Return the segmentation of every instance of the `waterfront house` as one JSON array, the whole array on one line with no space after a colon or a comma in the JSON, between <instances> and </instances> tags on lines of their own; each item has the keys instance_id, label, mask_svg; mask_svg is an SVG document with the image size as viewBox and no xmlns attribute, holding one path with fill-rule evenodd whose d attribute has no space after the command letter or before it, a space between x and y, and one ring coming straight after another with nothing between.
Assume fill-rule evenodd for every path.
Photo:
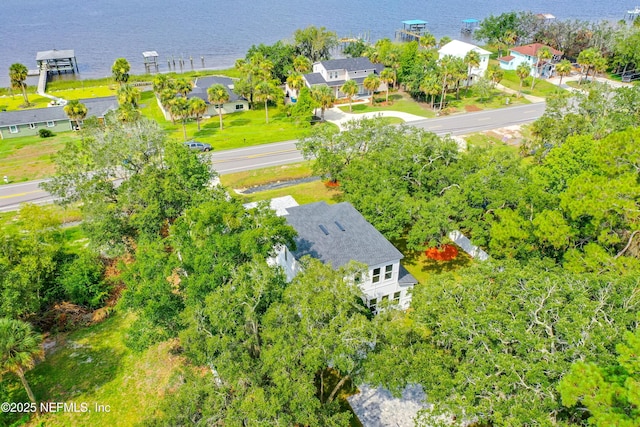
<instances>
[{"instance_id":1,"label":"waterfront house","mask_svg":"<svg viewBox=\"0 0 640 427\"><path fill-rule=\"evenodd\" d=\"M64 107L59 105L43 108L37 108L14 111L0 112L0 139L5 139L26 136L38 135L39 129L48 129L55 133L73 130L73 125L64 111ZM87 107L87 117L96 117L101 120L110 111L116 110L119 106L115 97L102 97L98 98L83 99L78 100Z\"/></svg>"},{"instance_id":2,"label":"waterfront house","mask_svg":"<svg viewBox=\"0 0 640 427\"><path fill-rule=\"evenodd\" d=\"M555 65L562 57L563 53L546 45L539 43L530 44L511 48L509 55L498 58L501 68L505 70L516 70L521 63L525 63L531 67L531 76L547 78L552 76L555 69ZM548 60L539 60L539 51L544 48L548 48L552 52L552 57Z\"/></svg>"},{"instance_id":3,"label":"waterfront house","mask_svg":"<svg viewBox=\"0 0 640 427\"><path fill-rule=\"evenodd\" d=\"M355 58L346 58L323 61L314 63L312 67L312 73L303 75L306 86L310 88L321 85L328 86L333 89L336 99L345 98L347 96L340 91L340 87L348 80L354 80L358 85L358 96L364 96L369 95L368 90L364 87L363 82L365 78L372 74L379 75L384 68L383 64L373 64L368 58L362 57ZM386 90L387 84L382 82L377 90L380 91ZM295 95L293 91L286 87L287 92L290 96Z\"/></svg>"},{"instance_id":4,"label":"waterfront house","mask_svg":"<svg viewBox=\"0 0 640 427\"><path fill-rule=\"evenodd\" d=\"M247 100L233 91L234 87L234 82L231 78L219 76L209 76L205 77L201 77L196 79L193 90L186 96L189 98L198 97L204 100L208 104L207 115L211 116L218 115L218 105L209 103L207 89L214 85L219 84L225 87L229 96L229 100L222 105L222 114L229 114L237 112L245 111L249 109L249 104Z\"/></svg>"},{"instance_id":5,"label":"waterfront house","mask_svg":"<svg viewBox=\"0 0 640 427\"><path fill-rule=\"evenodd\" d=\"M228 101L222 104L222 114L229 114L249 110L249 104L247 100L234 92L234 82L231 78L219 76L209 76L205 77L200 77L195 80L193 88L191 92L187 94L187 100L196 97L203 99L207 105L207 110L204 116L218 116L218 105L209 102L207 91L209 87L219 84L225 87L229 97ZM169 112L165 110L158 98L158 104L166 120L171 120L171 116Z\"/></svg>"},{"instance_id":6,"label":"waterfront house","mask_svg":"<svg viewBox=\"0 0 640 427\"><path fill-rule=\"evenodd\" d=\"M276 249L276 255L269 263L282 266L288 280L292 279L300 270L300 257L310 256L330 265L334 268L340 268L353 260L367 266L367 271L360 277L352 278L362 291L365 302L374 311L383 302L390 301L405 309L409 307L411 299L411 290L417 281L401 264L402 254L348 202L328 205L325 201L298 206L295 200L287 205L272 201L272 205L297 232L296 249L292 250L284 246Z\"/></svg>"},{"instance_id":7,"label":"waterfront house","mask_svg":"<svg viewBox=\"0 0 640 427\"><path fill-rule=\"evenodd\" d=\"M440 60L445 56L450 55L464 60L469 51L475 51L478 53L480 61L478 67L472 67L470 71L470 84L474 83L481 77L483 77L487 69L491 52L472 44L457 40L453 40L438 50Z\"/></svg>"}]
</instances>

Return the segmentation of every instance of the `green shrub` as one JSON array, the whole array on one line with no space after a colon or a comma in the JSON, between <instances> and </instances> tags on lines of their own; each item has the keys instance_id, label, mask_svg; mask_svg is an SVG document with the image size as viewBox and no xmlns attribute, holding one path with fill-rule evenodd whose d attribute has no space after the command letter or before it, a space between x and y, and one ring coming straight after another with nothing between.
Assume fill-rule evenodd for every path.
<instances>
[{"instance_id":1,"label":"green shrub","mask_svg":"<svg viewBox=\"0 0 640 427\"><path fill-rule=\"evenodd\" d=\"M46 138L53 137L54 135L54 134L51 130L47 129L40 129L38 132L40 137L42 138Z\"/></svg>"},{"instance_id":2,"label":"green shrub","mask_svg":"<svg viewBox=\"0 0 640 427\"><path fill-rule=\"evenodd\" d=\"M73 303L93 308L99 307L108 296L109 286L103 279L105 267L101 259L89 252L85 251L63 267L61 275L59 279L66 296Z\"/></svg>"}]
</instances>

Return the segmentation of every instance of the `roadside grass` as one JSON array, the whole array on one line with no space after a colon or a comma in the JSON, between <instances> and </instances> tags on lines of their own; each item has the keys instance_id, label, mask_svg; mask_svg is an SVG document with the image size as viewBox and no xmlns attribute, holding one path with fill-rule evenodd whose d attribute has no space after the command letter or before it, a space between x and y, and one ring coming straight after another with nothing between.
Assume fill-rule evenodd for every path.
<instances>
[{"instance_id":1,"label":"roadside grass","mask_svg":"<svg viewBox=\"0 0 640 427\"><path fill-rule=\"evenodd\" d=\"M262 191L250 194L239 194L232 192L233 195L241 199L243 203L267 200L278 197L290 195L300 204L315 203L313 202L324 201L330 204L337 203L343 201L342 197L342 193L339 189L329 188L321 181L312 181L314 182L303 183L271 190Z\"/></svg>"},{"instance_id":2,"label":"roadside grass","mask_svg":"<svg viewBox=\"0 0 640 427\"><path fill-rule=\"evenodd\" d=\"M476 111L480 110L504 108L513 105L519 105L530 104L530 101L522 97L520 98L514 95L506 94L498 90L492 90L489 97L481 100L475 88L471 85L467 96L467 91L464 87L460 89L460 99L455 99L455 93L449 93L447 96L447 109L454 108L459 111ZM509 103L507 104L507 98Z\"/></svg>"},{"instance_id":3,"label":"roadside grass","mask_svg":"<svg viewBox=\"0 0 640 427\"><path fill-rule=\"evenodd\" d=\"M49 138L41 138L38 136L29 136L0 140L0 176L8 176L11 183L14 182L38 179L53 175L55 171L55 165L53 161L53 155L64 147L67 142L78 138L77 133L69 131L57 134Z\"/></svg>"},{"instance_id":4,"label":"roadside grass","mask_svg":"<svg viewBox=\"0 0 640 427\"><path fill-rule=\"evenodd\" d=\"M382 99L382 103L375 104L374 107L368 104L357 104L353 105L353 114L372 113L384 111L394 111L403 112L420 116L427 118L435 117L435 112L432 111L423 107L417 102L413 100L407 95L397 94L399 93L390 94L389 99L390 103L387 105L384 104L384 93L379 93L376 97L377 100ZM340 105L339 108L344 112L349 113L349 107L347 103L346 105ZM379 98L381 94L383 97Z\"/></svg>"},{"instance_id":5,"label":"roadside grass","mask_svg":"<svg viewBox=\"0 0 640 427\"><path fill-rule=\"evenodd\" d=\"M471 147L487 148L496 145L505 145L500 138L499 138L494 134L489 135L486 133L475 133L465 136L464 138L467 142L468 146Z\"/></svg>"},{"instance_id":6,"label":"roadside grass","mask_svg":"<svg viewBox=\"0 0 640 427\"><path fill-rule=\"evenodd\" d=\"M90 412L62 412L45 414L39 419L32 418L28 425L67 426L94 426L98 425L127 426L135 425L159 413L159 407L165 394L172 388L171 377L184 363L183 358L171 354L172 341L155 345L140 353L134 352L126 347L124 343L127 328L135 316L116 313L101 323L66 334L62 333L52 337L55 342L54 348L49 350L46 358L26 375L38 401L75 403L79 409L82 402L88 403ZM28 402L27 396L17 379L7 376L7 389L12 402ZM110 413L96 412L95 404L109 406Z\"/></svg>"},{"instance_id":7,"label":"roadside grass","mask_svg":"<svg viewBox=\"0 0 640 427\"><path fill-rule=\"evenodd\" d=\"M555 94L563 89L543 79L536 78L534 88L535 89L531 90L531 76L529 76L524 82L522 86L522 92L523 94L536 96L544 98ZM504 70L504 77L499 83L506 87L518 91L520 87L520 80L515 70Z\"/></svg>"},{"instance_id":8,"label":"roadside grass","mask_svg":"<svg viewBox=\"0 0 640 427\"><path fill-rule=\"evenodd\" d=\"M297 163L265 168L222 175L220 178L222 184L227 187L234 189L239 189L246 188L278 182L287 181L309 177L313 175L310 162Z\"/></svg>"}]
</instances>

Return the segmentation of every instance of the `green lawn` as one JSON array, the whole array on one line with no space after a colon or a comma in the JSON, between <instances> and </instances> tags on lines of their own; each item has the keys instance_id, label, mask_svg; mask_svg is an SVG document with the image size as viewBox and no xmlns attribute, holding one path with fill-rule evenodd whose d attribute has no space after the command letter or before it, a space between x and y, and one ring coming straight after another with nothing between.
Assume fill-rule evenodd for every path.
<instances>
[{"instance_id":1,"label":"green lawn","mask_svg":"<svg viewBox=\"0 0 640 427\"><path fill-rule=\"evenodd\" d=\"M321 201L325 201L330 204L337 203L342 201L342 194L339 189L327 188L323 182L319 181L304 183L281 188L243 195L233 194L238 197L245 203L257 201L269 200L273 198L291 195L300 205Z\"/></svg>"},{"instance_id":2,"label":"green lawn","mask_svg":"<svg viewBox=\"0 0 640 427\"><path fill-rule=\"evenodd\" d=\"M297 163L272 167L234 173L232 174L225 174L220 177L221 183L227 187L236 189L252 187L277 182L286 181L313 176L311 168L310 162Z\"/></svg>"},{"instance_id":3,"label":"green lawn","mask_svg":"<svg viewBox=\"0 0 640 427\"><path fill-rule=\"evenodd\" d=\"M481 99L473 86L471 86L468 91L463 87L460 88L460 99L455 99L455 93L449 93L446 98L449 111L454 108L457 111L475 111L489 109L505 108L511 105L520 105L531 103L523 97L519 98L515 95L509 95L497 90L492 90L490 96L485 99Z\"/></svg>"},{"instance_id":4,"label":"green lawn","mask_svg":"<svg viewBox=\"0 0 640 427\"><path fill-rule=\"evenodd\" d=\"M84 413L62 412L45 415L36 423L34 418L30 425L63 426L94 426L98 425L125 426L135 425L156 414L163 397L172 387L170 379L175 371L184 364L183 359L171 353L172 342L166 342L156 345L141 353L134 353L123 344L126 330L134 318L130 315L116 314L101 323L67 334L59 334L52 337L55 343L43 362L27 374L27 378L38 401L74 403L79 407L81 403L87 403L90 411ZM27 397L18 380L7 375L4 379L11 402L28 402ZM95 411L95 404L110 408L108 413ZM7 420L0 415L0 424L7 425Z\"/></svg>"},{"instance_id":5,"label":"green lawn","mask_svg":"<svg viewBox=\"0 0 640 427\"><path fill-rule=\"evenodd\" d=\"M390 94L389 99L390 103L388 105L384 105L384 103L379 103L372 106L368 104L359 104L353 105L353 113L356 114L385 111L396 111L408 113L424 117L435 117L435 113L426 107L411 99L408 95L397 94ZM349 108L348 104L338 106L344 112L349 112ZM381 93L376 96L376 100L380 100L384 101L384 94ZM383 94L382 98L379 97Z\"/></svg>"},{"instance_id":6,"label":"green lawn","mask_svg":"<svg viewBox=\"0 0 640 427\"><path fill-rule=\"evenodd\" d=\"M57 134L53 137L47 138L41 138L38 136L29 136L0 140L0 176L8 176L11 182L23 181L37 179L47 177L53 175L55 171L55 167L52 155L64 147L65 143L78 138L78 133L69 131Z\"/></svg>"},{"instance_id":7,"label":"green lawn","mask_svg":"<svg viewBox=\"0 0 640 427\"><path fill-rule=\"evenodd\" d=\"M198 132L196 120L190 120L186 126L187 139L194 139L211 144L215 150L222 150L269 143L301 138L309 133L313 127L299 124L286 117L282 107L268 107L269 123L266 123L266 115L264 107L258 105L256 109L224 115L223 120L223 129L219 130L219 118L215 116L205 120L201 120L201 130ZM174 124L164 118L152 92L144 92L141 98L142 114L157 121L160 125L169 135L173 139L183 141L183 133L182 124L177 122ZM314 126L334 126L328 123L321 123Z\"/></svg>"},{"instance_id":8,"label":"green lawn","mask_svg":"<svg viewBox=\"0 0 640 427\"><path fill-rule=\"evenodd\" d=\"M543 79L536 78L534 88L535 89L531 90L531 83L532 77L528 77L524 82L522 88L522 93L524 94L536 96L544 98L563 90L556 85L550 83ZM504 77L500 83L506 87L518 91L520 87L520 80L515 70L504 70Z\"/></svg>"}]
</instances>

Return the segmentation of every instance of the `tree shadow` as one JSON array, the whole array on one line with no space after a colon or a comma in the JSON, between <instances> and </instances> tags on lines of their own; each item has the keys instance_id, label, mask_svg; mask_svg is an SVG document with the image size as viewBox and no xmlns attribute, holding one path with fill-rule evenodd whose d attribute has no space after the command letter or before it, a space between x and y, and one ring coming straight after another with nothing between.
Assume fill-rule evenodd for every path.
<instances>
[{"instance_id":1,"label":"tree shadow","mask_svg":"<svg viewBox=\"0 0 640 427\"><path fill-rule=\"evenodd\" d=\"M239 119L235 119L229 122L229 125L234 126L242 126L251 123L251 121L250 119L242 118L237 118Z\"/></svg>"}]
</instances>

